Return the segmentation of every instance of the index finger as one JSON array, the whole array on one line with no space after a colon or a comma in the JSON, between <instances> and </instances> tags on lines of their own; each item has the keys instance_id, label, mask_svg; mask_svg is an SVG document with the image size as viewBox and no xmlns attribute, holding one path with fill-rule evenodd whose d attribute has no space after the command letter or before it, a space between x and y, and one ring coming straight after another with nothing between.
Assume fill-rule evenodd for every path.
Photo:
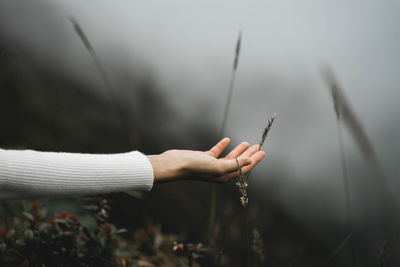
<instances>
[{"instance_id":1,"label":"index finger","mask_svg":"<svg viewBox=\"0 0 400 267\"><path fill-rule=\"evenodd\" d=\"M230 143L230 139L226 137L220 141L213 147L208 151L206 151L207 155L208 153L209 155L217 158L228 145Z\"/></svg>"},{"instance_id":2,"label":"index finger","mask_svg":"<svg viewBox=\"0 0 400 267\"><path fill-rule=\"evenodd\" d=\"M235 158L239 156L249 147L249 143L245 142L243 142L236 147L224 158L229 159Z\"/></svg>"}]
</instances>

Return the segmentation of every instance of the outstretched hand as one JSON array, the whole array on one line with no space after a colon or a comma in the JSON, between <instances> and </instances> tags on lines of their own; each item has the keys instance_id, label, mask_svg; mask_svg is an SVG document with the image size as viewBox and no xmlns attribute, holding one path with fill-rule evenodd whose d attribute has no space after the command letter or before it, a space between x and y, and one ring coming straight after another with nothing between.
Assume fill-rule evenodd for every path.
<instances>
[{"instance_id":1,"label":"outstretched hand","mask_svg":"<svg viewBox=\"0 0 400 267\"><path fill-rule=\"evenodd\" d=\"M236 160L237 159L242 169L243 174L248 173L252 168L258 164L265 155L264 151L259 150L259 145L254 145L250 147L247 142L243 142L237 146L226 156L222 158L218 158L230 142L230 138L224 138L208 151L176 150L169 150L159 155L149 155L148 157L153 167L154 175L154 182L156 183L172 181L182 179L190 179L199 180L222 183L230 180L239 176L239 172Z\"/></svg>"}]
</instances>

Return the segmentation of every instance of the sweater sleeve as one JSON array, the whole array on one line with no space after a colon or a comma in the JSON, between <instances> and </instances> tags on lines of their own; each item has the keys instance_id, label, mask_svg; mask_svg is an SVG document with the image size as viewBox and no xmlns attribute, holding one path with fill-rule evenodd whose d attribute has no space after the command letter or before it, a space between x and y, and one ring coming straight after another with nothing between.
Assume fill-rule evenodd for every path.
<instances>
[{"instance_id":1,"label":"sweater sleeve","mask_svg":"<svg viewBox=\"0 0 400 267\"><path fill-rule=\"evenodd\" d=\"M51 196L81 194L94 194L124 191L132 189L141 190L151 190L154 179L153 169L151 163L145 155L137 151L117 154L87 154L75 153L41 152L29 150L6 150L0 149L0 199Z\"/></svg>"}]
</instances>

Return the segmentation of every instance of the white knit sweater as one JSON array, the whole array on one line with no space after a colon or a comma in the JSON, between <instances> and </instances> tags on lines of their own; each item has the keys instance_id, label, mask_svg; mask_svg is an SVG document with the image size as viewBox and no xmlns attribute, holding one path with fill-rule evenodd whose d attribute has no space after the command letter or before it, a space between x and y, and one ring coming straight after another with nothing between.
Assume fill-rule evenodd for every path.
<instances>
[{"instance_id":1,"label":"white knit sweater","mask_svg":"<svg viewBox=\"0 0 400 267\"><path fill-rule=\"evenodd\" d=\"M92 194L125 191L132 189L143 190L151 190L154 178L152 165L145 155L137 151L118 154L89 154L71 153L41 152L29 150L6 150L0 149L0 199L5 199L48 196L79 194Z\"/></svg>"}]
</instances>

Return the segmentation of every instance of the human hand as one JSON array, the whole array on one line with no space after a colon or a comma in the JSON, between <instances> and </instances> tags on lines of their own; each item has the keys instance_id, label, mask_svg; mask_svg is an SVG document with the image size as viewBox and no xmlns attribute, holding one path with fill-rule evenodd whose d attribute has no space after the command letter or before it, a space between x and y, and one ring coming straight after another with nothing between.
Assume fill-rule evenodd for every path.
<instances>
[{"instance_id":1,"label":"human hand","mask_svg":"<svg viewBox=\"0 0 400 267\"><path fill-rule=\"evenodd\" d=\"M218 158L222 151L227 147L230 142L230 138L224 138L208 151L176 150L170 150L158 155L149 155L148 157L153 167L154 175L154 182L156 183L172 181L182 179L187 179L198 180L222 183L230 180L239 176L238 166L235 158L237 158L243 174L248 173L252 168L258 164L265 155L264 151L259 150L259 145L253 145L251 148L247 142L243 142L235 148L224 158Z\"/></svg>"}]
</instances>

